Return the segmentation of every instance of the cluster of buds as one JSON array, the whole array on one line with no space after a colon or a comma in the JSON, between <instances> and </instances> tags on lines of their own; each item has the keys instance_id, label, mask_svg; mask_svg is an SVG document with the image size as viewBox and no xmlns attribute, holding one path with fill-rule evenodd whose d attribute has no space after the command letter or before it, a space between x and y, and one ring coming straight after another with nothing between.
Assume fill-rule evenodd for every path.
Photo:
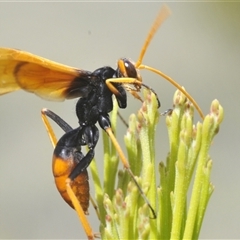
<instances>
[{"instance_id":1,"label":"cluster of buds","mask_svg":"<svg viewBox=\"0 0 240 240\"><path fill-rule=\"evenodd\" d=\"M97 205L101 224L100 229L102 239L198 239L207 205L214 188L210 181L210 174L212 166L212 160L209 155L209 149L223 119L223 110L217 99L212 102L209 114L205 116L202 123L194 124L194 107L178 89L173 98L173 109L166 112L166 122L169 138L169 151L166 158L166 162L159 161L155 155L155 140L156 128L160 118L157 101L154 94L146 90L144 94L144 101L142 107L137 113L130 116L127 132L124 139L132 172L136 175L136 180L149 201L156 214L156 218L153 217L149 208L135 185L131 180L128 173L124 170L118 170L118 158L116 152L106 136L104 138L104 178L103 183L97 178L96 165L92 165ZM116 132L117 108L114 108L111 121Z\"/></svg>"}]
</instances>

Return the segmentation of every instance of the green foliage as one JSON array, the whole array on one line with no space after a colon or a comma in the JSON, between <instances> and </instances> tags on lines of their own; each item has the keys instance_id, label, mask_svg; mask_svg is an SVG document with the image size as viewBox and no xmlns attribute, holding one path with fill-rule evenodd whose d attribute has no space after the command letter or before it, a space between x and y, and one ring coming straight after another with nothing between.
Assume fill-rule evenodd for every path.
<instances>
[{"instance_id":1,"label":"green foliage","mask_svg":"<svg viewBox=\"0 0 240 240\"><path fill-rule=\"evenodd\" d=\"M131 169L143 191L157 215L154 220L152 214L126 170L118 170L119 159L116 151L108 137L104 133L104 179L102 183L98 176L95 163L91 164L95 187L97 205L99 210L101 226L100 225L101 238L107 239L198 239L203 219L209 199L213 191L213 187L210 181L210 174L212 166L212 161L208 153L214 137L218 131L223 118L223 110L217 100L213 101L210 108L210 113L204 118L203 123L198 122L195 126L193 122L194 110L192 105L180 91L176 91L173 100L174 109L166 115L166 124L168 131L169 152L165 163L159 162L155 157L155 134L160 115L158 111L155 95L148 91L144 91L144 103L137 114L132 114L129 119L129 127L124 138ZM116 103L111 118L114 131L116 133L117 109ZM193 187L189 188L192 181Z\"/></svg>"}]
</instances>

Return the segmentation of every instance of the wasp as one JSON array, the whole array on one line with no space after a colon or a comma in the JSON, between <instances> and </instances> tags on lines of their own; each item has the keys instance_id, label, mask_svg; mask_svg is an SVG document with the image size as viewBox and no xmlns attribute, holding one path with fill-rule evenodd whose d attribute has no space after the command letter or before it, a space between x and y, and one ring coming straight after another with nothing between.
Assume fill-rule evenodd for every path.
<instances>
[{"instance_id":1,"label":"wasp","mask_svg":"<svg viewBox=\"0 0 240 240\"><path fill-rule=\"evenodd\" d=\"M93 158L95 153L95 148L99 139L99 131L96 125L98 123L101 128L107 133L115 147L124 166L132 178L150 209L154 218L156 218L155 212L142 190L136 181L126 158L112 131L109 115L113 108L113 103L112 96L114 95L120 108L127 108L127 92L129 92L136 98L142 101L139 93L142 87L148 88L157 95L154 90L143 83L139 70L146 69L155 73L163 77L175 86L186 95L196 108L203 118L203 113L193 98L178 84L172 79L160 71L151 67L142 64L143 57L154 35L159 27L170 13L165 5L160 11L146 39L137 62L135 63L125 58L119 59L116 70L108 66L99 68L94 71L88 71L67 66L52 61L24 51L8 48L0 48L0 95L12 92L21 89L34 94L44 99L51 101L61 101L67 99L79 98L76 104L76 114L78 121L78 127L74 129L55 113L47 109L42 110L42 118L54 147L52 168L57 188L64 200L72 207L76 210L88 238L93 239L94 235L85 215L88 211L89 201L89 186L87 169ZM66 133L57 141L48 119L49 118L56 122ZM82 151L82 146L87 146L89 149L85 156ZM159 108L161 103L157 97Z\"/></svg>"}]
</instances>

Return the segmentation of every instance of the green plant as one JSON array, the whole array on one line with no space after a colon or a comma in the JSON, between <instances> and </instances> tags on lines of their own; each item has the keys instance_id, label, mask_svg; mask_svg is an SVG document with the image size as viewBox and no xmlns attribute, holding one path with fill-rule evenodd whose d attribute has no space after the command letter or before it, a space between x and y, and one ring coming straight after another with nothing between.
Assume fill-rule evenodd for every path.
<instances>
[{"instance_id":1,"label":"green plant","mask_svg":"<svg viewBox=\"0 0 240 240\"><path fill-rule=\"evenodd\" d=\"M91 168L94 181L96 197L101 223L100 230L102 239L198 239L203 219L209 199L214 188L210 182L210 174L212 166L212 161L208 153L214 136L218 131L223 118L223 109L216 99L212 102L209 114L205 116L203 123L193 124L194 109L192 105L178 89L173 98L173 109L166 117L166 122L169 138L169 152L166 159L166 163L160 162L155 155L155 139L156 129L160 116L155 95L146 90L144 94L144 102L137 114L131 114L129 121L129 127L124 138L131 168L137 180L156 212L158 218L152 219L148 206L143 200L136 186L131 181L128 173L123 170L118 170L118 156L107 135L104 133L104 178L103 182L99 179L95 162L91 163ZM116 133L117 109L116 103L110 119ZM193 184L191 189L190 182Z\"/></svg>"}]
</instances>

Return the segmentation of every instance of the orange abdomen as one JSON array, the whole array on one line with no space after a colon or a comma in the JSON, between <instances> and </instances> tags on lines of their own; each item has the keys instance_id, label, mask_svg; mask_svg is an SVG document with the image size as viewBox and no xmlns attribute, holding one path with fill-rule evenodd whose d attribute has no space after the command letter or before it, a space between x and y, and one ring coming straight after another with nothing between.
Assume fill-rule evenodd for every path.
<instances>
[{"instance_id":1,"label":"orange abdomen","mask_svg":"<svg viewBox=\"0 0 240 240\"><path fill-rule=\"evenodd\" d=\"M72 158L68 159L63 159L54 155L53 154L52 168L56 186L59 192L65 201L73 208L74 208L66 190L66 180L76 165ZM71 187L77 198L78 199L85 214L88 214L89 200L90 196L89 189L88 173L87 170L85 170L75 178L71 183Z\"/></svg>"}]
</instances>

